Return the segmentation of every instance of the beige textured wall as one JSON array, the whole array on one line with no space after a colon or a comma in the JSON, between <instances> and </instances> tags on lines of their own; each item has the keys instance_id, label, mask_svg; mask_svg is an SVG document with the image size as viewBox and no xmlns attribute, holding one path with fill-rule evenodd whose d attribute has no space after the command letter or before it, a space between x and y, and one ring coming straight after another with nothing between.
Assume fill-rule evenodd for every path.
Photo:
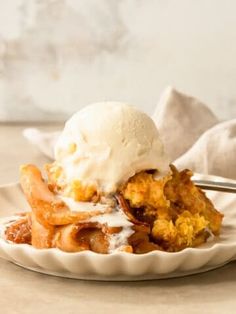
<instances>
[{"instance_id":1,"label":"beige textured wall","mask_svg":"<svg viewBox=\"0 0 236 314\"><path fill-rule=\"evenodd\" d=\"M198 97L207 103L217 115L223 118L236 117L236 2L232 0L148 0L53 0L20 0L8 1L0 0L0 120L49 119L60 119L88 103L103 100L124 100L135 104L147 112L152 112L165 85L173 85L181 90Z\"/></svg>"}]
</instances>

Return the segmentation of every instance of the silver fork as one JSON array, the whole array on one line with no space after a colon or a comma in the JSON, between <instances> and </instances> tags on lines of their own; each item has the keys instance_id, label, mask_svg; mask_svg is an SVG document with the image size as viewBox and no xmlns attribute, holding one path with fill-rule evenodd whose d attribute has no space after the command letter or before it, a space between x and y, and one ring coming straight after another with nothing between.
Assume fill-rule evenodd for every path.
<instances>
[{"instance_id":1,"label":"silver fork","mask_svg":"<svg viewBox=\"0 0 236 314\"><path fill-rule=\"evenodd\" d=\"M195 185L204 190L209 190L225 192L232 193L236 193L236 183L231 183L219 182L204 180L197 180L193 179L192 181L193 181Z\"/></svg>"}]
</instances>

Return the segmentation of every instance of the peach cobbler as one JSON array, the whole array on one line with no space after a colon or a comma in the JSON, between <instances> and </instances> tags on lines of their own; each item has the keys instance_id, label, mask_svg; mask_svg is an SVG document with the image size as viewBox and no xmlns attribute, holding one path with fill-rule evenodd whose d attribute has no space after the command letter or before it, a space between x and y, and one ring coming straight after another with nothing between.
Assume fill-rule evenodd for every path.
<instances>
[{"instance_id":1,"label":"peach cobbler","mask_svg":"<svg viewBox=\"0 0 236 314\"><path fill-rule=\"evenodd\" d=\"M76 252L90 250L99 253L110 253L121 251L140 254L156 250L171 252L176 252L188 247L195 247L207 241L208 237L219 235L223 216L214 206L202 190L195 186L191 180L192 172L188 170L178 171L174 165L170 165L154 122L145 114L127 104L106 102L90 105L77 113L67 122L55 148L55 162L45 165L45 179L37 167L29 164L21 167L20 174L20 183L27 200L32 210L22 214L13 222L6 227L5 236L7 240L16 243L26 243L39 249L46 248L56 248L68 252Z\"/></svg>"}]
</instances>

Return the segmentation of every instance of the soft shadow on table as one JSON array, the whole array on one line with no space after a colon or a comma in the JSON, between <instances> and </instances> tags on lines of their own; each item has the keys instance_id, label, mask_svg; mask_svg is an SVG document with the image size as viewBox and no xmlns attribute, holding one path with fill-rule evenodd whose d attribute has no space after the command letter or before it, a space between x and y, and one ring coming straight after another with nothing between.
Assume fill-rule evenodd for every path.
<instances>
[{"instance_id":1,"label":"soft shadow on table","mask_svg":"<svg viewBox=\"0 0 236 314\"><path fill-rule=\"evenodd\" d=\"M125 301L126 303L136 305L138 301L137 298L141 298L144 306L146 306L168 302L169 305L179 304L198 303L200 298L206 304L212 302L213 293L212 289L214 288L214 298L217 293L217 302L225 302L234 299L234 291L231 287L236 281L236 262L232 262L225 266L215 270L200 274L180 278L134 282L106 282L78 280L49 276L26 270L20 267L0 259L0 273L3 274L0 283L4 284L4 289L5 293L11 291L14 286L14 292L17 296L17 291L25 292L30 300L30 295L41 296L45 300L56 300L60 295L66 300L83 300L84 303L97 302L105 302L116 304L120 304ZM222 297L222 287L231 291Z\"/></svg>"}]
</instances>

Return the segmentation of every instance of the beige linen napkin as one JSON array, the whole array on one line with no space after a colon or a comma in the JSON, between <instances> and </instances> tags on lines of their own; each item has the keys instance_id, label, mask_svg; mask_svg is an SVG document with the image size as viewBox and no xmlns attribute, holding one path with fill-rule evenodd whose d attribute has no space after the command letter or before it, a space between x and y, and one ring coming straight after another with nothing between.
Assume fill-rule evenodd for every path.
<instances>
[{"instance_id":1,"label":"beige linen napkin","mask_svg":"<svg viewBox=\"0 0 236 314\"><path fill-rule=\"evenodd\" d=\"M158 128L167 152L170 156L172 161L179 169L188 168L196 172L201 173L221 176L236 179L236 119L223 122L219 122L218 120L208 107L198 100L169 87L165 90L155 111L152 117ZM60 133L56 132L50 133L42 132L36 129L25 129L23 135L43 153L53 160L53 147Z\"/></svg>"},{"instance_id":2,"label":"beige linen napkin","mask_svg":"<svg viewBox=\"0 0 236 314\"><path fill-rule=\"evenodd\" d=\"M211 174L236 179L236 119L228 121L222 122L205 132L193 146L182 156L177 159L174 163L179 169L188 168L198 173Z\"/></svg>"},{"instance_id":3,"label":"beige linen napkin","mask_svg":"<svg viewBox=\"0 0 236 314\"><path fill-rule=\"evenodd\" d=\"M187 151L192 146L202 133L217 123L218 123L218 120L208 107L195 98L186 95L170 87L168 87L163 93L152 117L158 129L163 141L167 153L173 161Z\"/></svg>"},{"instance_id":4,"label":"beige linen napkin","mask_svg":"<svg viewBox=\"0 0 236 314\"><path fill-rule=\"evenodd\" d=\"M56 132L43 132L35 128L28 128L23 131L23 135L26 139L40 150L43 154L52 159L54 158L54 146L57 140L60 133L60 131Z\"/></svg>"}]
</instances>

